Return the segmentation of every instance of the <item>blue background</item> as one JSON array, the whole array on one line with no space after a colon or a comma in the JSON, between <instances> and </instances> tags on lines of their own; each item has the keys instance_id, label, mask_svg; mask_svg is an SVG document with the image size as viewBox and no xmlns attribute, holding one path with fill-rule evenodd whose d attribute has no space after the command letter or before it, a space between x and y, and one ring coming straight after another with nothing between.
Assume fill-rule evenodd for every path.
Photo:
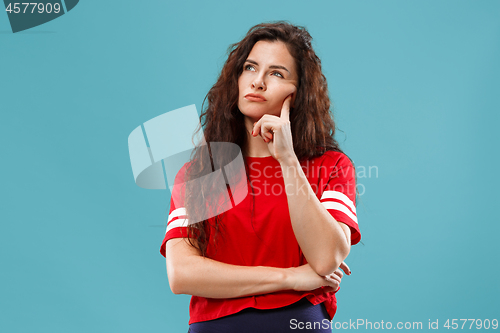
<instances>
[{"instance_id":1,"label":"blue background","mask_svg":"<svg viewBox=\"0 0 500 333\"><path fill-rule=\"evenodd\" d=\"M167 191L147 190L135 186L128 154L127 137L134 128L159 114L195 103L199 113L202 100L218 75L230 44L239 41L250 27L259 22L284 19L309 28L327 77L338 128L337 139L359 169L372 167L372 174L357 176L364 192L357 208L363 244L354 246L347 261L354 274L343 279L335 322L363 319L375 322L423 322L439 320L440 331L447 318L500 318L499 219L495 207L498 202L498 127L500 106L500 1L315 1L251 2L89 1L81 1L71 12L43 25L13 35L5 12L0 14L0 111L1 117L0 332L187 332L189 295L172 295L168 285L164 258L157 252L164 234L169 198Z\"/></svg>"}]
</instances>

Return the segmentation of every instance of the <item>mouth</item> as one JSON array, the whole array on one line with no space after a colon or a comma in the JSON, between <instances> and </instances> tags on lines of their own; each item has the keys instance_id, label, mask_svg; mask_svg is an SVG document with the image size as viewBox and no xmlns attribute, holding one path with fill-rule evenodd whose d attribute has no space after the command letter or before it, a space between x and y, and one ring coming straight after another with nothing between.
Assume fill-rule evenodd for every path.
<instances>
[{"instance_id":1,"label":"mouth","mask_svg":"<svg viewBox=\"0 0 500 333\"><path fill-rule=\"evenodd\" d=\"M251 93L246 95L245 94L245 99L250 100L248 101L259 102L265 102L266 100L263 96L258 94Z\"/></svg>"}]
</instances>

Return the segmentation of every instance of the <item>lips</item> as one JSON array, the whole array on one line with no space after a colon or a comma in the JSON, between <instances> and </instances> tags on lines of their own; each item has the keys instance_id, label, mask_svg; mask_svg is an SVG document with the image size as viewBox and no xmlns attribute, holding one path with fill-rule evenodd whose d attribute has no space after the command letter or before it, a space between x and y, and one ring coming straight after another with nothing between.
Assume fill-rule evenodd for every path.
<instances>
[{"instance_id":1,"label":"lips","mask_svg":"<svg viewBox=\"0 0 500 333\"><path fill-rule=\"evenodd\" d=\"M265 102L266 100L263 96L258 94L251 93L246 95L245 94L245 99L250 100L248 101L259 102Z\"/></svg>"}]
</instances>

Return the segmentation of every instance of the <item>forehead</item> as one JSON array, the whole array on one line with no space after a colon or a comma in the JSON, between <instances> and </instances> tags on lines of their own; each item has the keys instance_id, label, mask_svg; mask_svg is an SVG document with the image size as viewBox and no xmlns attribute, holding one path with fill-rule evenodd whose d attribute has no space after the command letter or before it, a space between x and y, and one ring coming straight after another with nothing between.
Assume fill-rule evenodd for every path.
<instances>
[{"instance_id":1,"label":"forehead","mask_svg":"<svg viewBox=\"0 0 500 333\"><path fill-rule=\"evenodd\" d=\"M285 66L291 73L296 73L296 64L294 59L288 50L286 44L280 41L258 41L253 47L247 58L255 61L261 66L265 66L278 65Z\"/></svg>"}]
</instances>

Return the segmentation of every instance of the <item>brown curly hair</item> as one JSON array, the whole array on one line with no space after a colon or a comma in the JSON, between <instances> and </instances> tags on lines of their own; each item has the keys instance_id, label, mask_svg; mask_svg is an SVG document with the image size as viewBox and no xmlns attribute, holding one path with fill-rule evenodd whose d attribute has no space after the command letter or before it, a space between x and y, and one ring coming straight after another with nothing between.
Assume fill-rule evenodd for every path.
<instances>
[{"instance_id":1,"label":"brown curly hair","mask_svg":"<svg viewBox=\"0 0 500 333\"><path fill-rule=\"evenodd\" d=\"M228 50L229 54L218 79L206 96L203 105L208 102L200 117L200 126L194 136L200 131L202 125L206 142L228 142L237 144L245 154L247 134L243 115L238 108L238 79L243 70L244 63L257 41L279 41L284 42L297 65L299 80L294 105L290 110L290 120L295 154L299 160L320 156L329 150L343 152L334 138L335 126L332 114L326 79L322 72L321 62L311 46L312 38L304 27L295 26L287 22L260 23L252 27L241 41L230 46ZM210 192L214 181L203 183L190 181L212 172L212 165L203 161L211 161L210 152L206 145L198 145L193 151L186 175L185 205L189 220L195 221L197 216L204 216L205 206L218 205L218 199L205 195ZM213 232L217 234L223 214L218 214L215 218L189 224L187 237L190 244L199 249L203 256L206 256L209 234ZM206 205L199 205L200 201Z\"/></svg>"}]
</instances>

